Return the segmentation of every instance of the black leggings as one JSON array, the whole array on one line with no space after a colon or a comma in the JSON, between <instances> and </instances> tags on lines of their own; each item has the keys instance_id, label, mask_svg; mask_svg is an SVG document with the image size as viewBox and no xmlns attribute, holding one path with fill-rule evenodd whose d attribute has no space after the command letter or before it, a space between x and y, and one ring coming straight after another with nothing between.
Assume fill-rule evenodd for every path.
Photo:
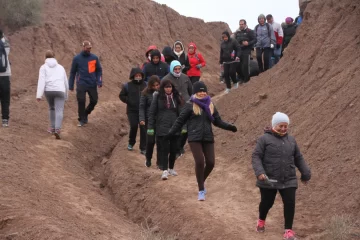
<instances>
[{"instance_id":1,"label":"black leggings","mask_svg":"<svg viewBox=\"0 0 360 240\"><path fill-rule=\"evenodd\" d=\"M10 98L11 94L10 93L10 77L8 76L1 76L0 79L0 97L1 105L2 119L9 119L9 114Z\"/></svg>"},{"instance_id":2,"label":"black leggings","mask_svg":"<svg viewBox=\"0 0 360 240\"><path fill-rule=\"evenodd\" d=\"M260 72L263 72L269 69L270 58L271 58L273 51L274 50L269 47L265 48L256 48L256 55L259 68Z\"/></svg>"},{"instance_id":3,"label":"black leggings","mask_svg":"<svg viewBox=\"0 0 360 240\"><path fill-rule=\"evenodd\" d=\"M189 142L189 145L191 149L195 162L195 169L197 181L198 183L199 191L203 191L204 189L204 183L207 178L213 169L214 167L215 162L214 143L210 142Z\"/></svg>"},{"instance_id":4,"label":"black leggings","mask_svg":"<svg viewBox=\"0 0 360 240\"><path fill-rule=\"evenodd\" d=\"M175 168L174 167L176 154L178 151L178 136L173 137L169 140L164 140L164 136L157 136L156 139L157 148L159 160L159 165L160 163L161 170L166 170Z\"/></svg>"},{"instance_id":5,"label":"black leggings","mask_svg":"<svg viewBox=\"0 0 360 240\"><path fill-rule=\"evenodd\" d=\"M276 197L277 191L279 191L280 195L281 195L284 206L285 229L292 229L293 222L295 211L295 204L296 188L275 189L270 189L260 188L261 197L261 201L259 205L259 219L264 220L265 220L267 215L269 211L273 205Z\"/></svg>"}]
</instances>

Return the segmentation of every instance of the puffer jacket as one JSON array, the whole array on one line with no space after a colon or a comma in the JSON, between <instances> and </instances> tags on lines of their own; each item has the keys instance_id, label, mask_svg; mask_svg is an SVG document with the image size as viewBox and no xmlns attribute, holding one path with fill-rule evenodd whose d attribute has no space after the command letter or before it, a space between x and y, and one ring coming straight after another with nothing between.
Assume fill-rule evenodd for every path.
<instances>
[{"instance_id":1,"label":"puffer jacket","mask_svg":"<svg viewBox=\"0 0 360 240\"><path fill-rule=\"evenodd\" d=\"M293 187L298 187L298 183L296 173L296 168L298 168L301 173L301 180L308 181L311 177L311 172L309 167L305 161L294 138L290 135L280 136L272 131L270 128L267 128L264 135L257 140L257 143L252 155L252 164L256 177L262 174L266 174L270 179L277 180L272 186L263 181L257 180L256 185L261 188L281 189Z\"/></svg>"},{"instance_id":2,"label":"puffer jacket","mask_svg":"<svg viewBox=\"0 0 360 240\"><path fill-rule=\"evenodd\" d=\"M221 43L220 50L220 59L219 63L222 64L225 62L230 62L235 60L235 57L239 57L240 59L241 53L241 48L240 44L234 39L229 37L231 36L229 34L228 38L230 38L226 41L224 41ZM231 53L235 50L235 54L234 58L231 57Z\"/></svg>"},{"instance_id":3,"label":"puffer jacket","mask_svg":"<svg viewBox=\"0 0 360 240\"><path fill-rule=\"evenodd\" d=\"M179 106L174 98L172 102L171 101L170 108L165 107L165 100L162 99L158 96L160 96L158 92L157 92L153 95L153 99L150 108L148 125L148 129L156 129L156 135L159 136L163 136L167 135L169 131L179 115L180 110L180 106ZM178 135L181 133L179 132L174 135Z\"/></svg>"},{"instance_id":4,"label":"puffer jacket","mask_svg":"<svg viewBox=\"0 0 360 240\"><path fill-rule=\"evenodd\" d=\"M156 91L152 91L145 94L142 94L140 99L139 114L139 122L144 121L144 122L148 122L148 119L150 111L150 107L153 99L153 95L155 92Z\"/></svg>"},{"instance_id":5,"label":"puffer jacket","mask_svg":"<svg viewBox=\"0 0 360 240\"><path fill-rule=\"evenodd\" d=\"M212 129L212 123L209 118L205 112L203 112L199 115L195 115L193 111L193 102L188 101L185 105L179 116L169 132L172 135L179 131L184 124L187 123L188 137L188 142L214 142L214 135ZM232 125L223 121L220 116L216 108L214 106L214 112L213 114L214 120L213 124L218 127L223 129L228 130Z\"/></svg>"}]
</instances>

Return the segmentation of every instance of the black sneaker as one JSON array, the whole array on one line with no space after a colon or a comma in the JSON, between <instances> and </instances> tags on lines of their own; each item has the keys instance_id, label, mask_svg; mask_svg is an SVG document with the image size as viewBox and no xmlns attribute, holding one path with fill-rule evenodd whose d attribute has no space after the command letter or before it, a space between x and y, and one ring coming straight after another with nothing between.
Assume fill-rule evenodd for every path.
<instances>
[{"instance_id":1,"label":"black sneaker","mask_svg":"<svg viewBox=\"0 0 360 240\"><path fill-rule=\"evenodd\" d=\"M86 124L82 121L79 121L77 126L80 127L82 127Z\"/></svg>"},{"instance_id":2,"label":"black sneaker","mask_svg":"<svg viewBox=\"0 0 360 240\"><path fill-rule=\"evenodd\" d=\"M145 164L145 166L149 168L150 166L151 168L151 159L146 159Z\"/></svg>"}]
</instances>

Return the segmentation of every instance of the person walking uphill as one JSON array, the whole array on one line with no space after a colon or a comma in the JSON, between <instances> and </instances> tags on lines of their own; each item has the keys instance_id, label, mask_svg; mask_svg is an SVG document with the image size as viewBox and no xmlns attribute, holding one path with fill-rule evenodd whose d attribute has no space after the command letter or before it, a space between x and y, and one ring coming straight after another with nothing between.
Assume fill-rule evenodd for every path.
<instances>
[{"instance_id":1,"label":"person walking uphill","mask_svg":"<svg viewBox=\"0 0 360 240\"><path fill-rule=\"evenodd\" d=\"M185 52L185 48L182 42L180 41L176 41L173 46L173 51L176 57L176 61L177 60L181 63L182 69L182 73L186 74L190 67L189 60L186 53Z\"/></svg>"},{"instance_id":2,"label":"person walking uphill","mask_svg":"<svg viewBox=\"0 0 360 240\"><path fill-rule=\"evenodd\" d=\"M2 127L7 127L9 126L10 102L10 86L11 68L9 60L10 46L10 44L8 40L3 33L1 29L0 31L0 100L1 104L2 122Z\"/></svg>"},{"instance_id":3,"label":"person walking uphill","mask_svg":"<svg viewBox=\"0 0 360 240\"><path fill-rule=\"evenodd\" d=\"M234 39L230 38L230 33L226 31L222 33L223 42L221 43L220 56L220 62L219 60L220 65L223 65L225 82L226 82L226 87L225 94L229 93L231 88L231 83L230 78L231 78L234 84L234 89L238 88L238 84L236 78L236 63L240 60L241 52L241 48L238 42Z\"/></svg>"},{"instance_id":4,"label":"person walking uphill","mask_svg":"<svg viewBox=\"0 0 360 240\"><path fill-rule=\"evenodd\" d=\"M190 67L187 73L192 83L193 84L198 81L200 80L201 74L201 68L205 67L206 65L206 63L201 53L197 52L197 47L195 43L191 42L188 47L188 56Z\"/></svg>"},{"instance_id":5,"label":"person walking uphill","mask_svg":"<svg viewBox=\"0 0 360 240\"><path fill-rule=\"evenodd\" d=\"M179 115L180 109L183 103L182 99L174 84L169 80L162 80L160 86L159 93L155 93L150 107L148 128L147 133L148 135L153 136L156 128L156 141L160 167L163 172L162 173L161 179L165 180L168 179L169 174L173 176L177 176L177 173L174 169L176 154L178 150L178 141L177 137L180 133L174 133L175 137L169 138L164 138L168 133L173 124Z\"/></svg>"},{"instance_id":6,"label":"person walking uphill","mask_svg":"<svg viewBox=\"0 0 360 240\"><path fill-rule=\"evenodd\" d=\"M281 56L283 39L284 35L283 30L280 24L274 21L274 19L272 15L270 14L266 16L267 21L272 27L275 35L276 41L275 48L274 46L273 54L275 61L274 60L274 65L278 63L280 59ZM272 67L271 65L270 67Z\"/></svg>"},{"instance_id":7,"label":"person walking uphill","mask_svg":"<svg viewBox=\"0 0 360 240\"><path fill-rule=\"evenodd\" d=\"M205 181L214 167L215 162L214 143L214 137L211 123L220 128L234 132L238 131L237 130L236 126L230 124L222 121L218 112L211 100L210 96L207 95L207 86L201 81L194 83L193 90L194 94L186 104L183 110L172 127L169 132L165 137L170 138L177 133L187 121L188 127L188 141L195 160L195 171L199 189L198 198L199 201L204 201L206 192L204 185Z\"/></svg>"},{"instance_id":8,"label":"person walking uphill","mask_svg":"<svg viewBox=\"0 0 360 240\"><path fill-rule=\"evenodd\" d=\"M270 59L272 55L272 53L276 43L276 40L273 28L272 28L271 24L265 22L265 15L261 14L258 18L258 23L259 23L255 28L255 32L257 40L257 43L255 44L257 60L260 72L263 72L269 69Z\"/></svg>"},{"instance_id":9,"label":"person walking uphill","mask_svg":"<svg viewBox=\"0 0 360 240\"><path fill-rule=\"evenodd\" d=\"M103 86L102 75L102 67L100 63L99 59L96 55L91 53L92 44L88 41L84 41L82 44L83 49L82 52L74 57L71 68L69 82L69 87L70 91L74 91L74 83L76 77L76 86L77 84L76 92L78 104L78 126L81 127L88 123L88 116L94 109L98 101L98 94L97 87L100 88ZM86 101L86 92L89 95L90 101L87 107L85 109Z\"/></svg>"},{"instance_id":10,"label":"person walking uphill","mask_svg":"<svg viewBox=\"0 0 360 240\"><path fill-rule=\"evenodd\" d=\"M284 239L289 240L295 240L295 234L292 229L295 210L295 195L298 185L296 173L296 167L301 173L301 181L305 184L310 180L311 176L310 168L306 163L294 138L287 133L290 121L288 115L278 112L272 116L272 128L265 128L265 134L258 139L255 149L252 155L252 164L257 180L256 185L260 188L261 200L259 207L259 219L257 225L257 232L265 232L265 221L268 213L274 203L278 190L283 200L284 208L285 228Z\"/></svg>"},{"instance_id":11,"label":"person walking uphill","mask_svg":"<svg viewBox=\"0 0 360 240\"><path fill-rule=\"evenodd\" d=\"M158 76L154 75L149 78L149 80L147 86L142 92L140 100L139 113L139 117L140 125L145 126L146 129L148 125L148 124L150 108L153 98L154 93L158 91L160 86L160 80ZM147 135L146 144L146 160L145 164L146 168L151 166L151 161L155 144L155 137L156 136L152 135L153 136ZM159 158L157 158L157 165L159 165Z\"/></svg>"},{"instance_id":12,"label":"person walking uphill","mask_svg":"<svg viewBox=\"0 0 360 240\"><path fill-rule=\"evenodd\" d=\"M130 74L130 82L124 84L121 91L119 95L120 100L126 104L127 104L126 112L127 114L130 127L129 135L128 150L132 151L134 146L136 142L136 137L139 124L139 108L141 93L146 87L146 83L144 81L144 75L140 68L132 68ZM145 155L146 141L146 129L145 125L140 125L140 152Z\"/></svg>"},{"instance_id":13,"label":"person walking uphill","mask_svg":"<svg viewBox=\"0 0 360 240\"><path fill-rule=\"evenodd\" d=\"M169 68L167 64L161 61L161 55L159 51L160 50L155 49L153 50L152 50L150 55L151 59L151 61L145 65L143 69L144 77L145 82L147 82L149 78L153 75L156 75L161 79L166 75L169 73Z\"/></svg>"},{"instance_id":14,"label":"person walking uphill","mask_svg":"<svg viewBox=\"0 0 360 240\"><path fill-rule=\"evenodd\" d=\"M66 99L67 101L69 88L66 72L63 66L59 64L55 58L54 51L48 50L45 55L45 64L42 65L39 72L39 76L36 97L38 102L40 101L44 93L47 100L49 106L49 110L50 126L49 132L55 135L56 139L60 139L60 133L62 126L64 106Z\"/></svg>"}]
</instances>

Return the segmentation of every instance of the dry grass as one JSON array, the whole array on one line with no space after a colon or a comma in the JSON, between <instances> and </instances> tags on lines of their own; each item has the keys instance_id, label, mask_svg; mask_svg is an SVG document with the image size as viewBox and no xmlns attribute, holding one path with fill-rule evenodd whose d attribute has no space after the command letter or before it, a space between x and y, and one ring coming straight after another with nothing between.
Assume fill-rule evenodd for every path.
<instances>
[{"instance_id":1,"label":"dry grass","mask_svg":"<svg viewBox=\"0 0 360 240\"><path fill-rule=\"evenodd\" d=\"M331 218L328 228L328 232L327 237L326 239L331 240L347 240L360 239L360 234L356 231L359 227L357 222L355 222L355 219L348 215L336 215Z\"/></svg>"},{"instance_id":2,"label":"dry grass","mask_svg":"<svg viewBox=\"0 0 360 240\"><path fill-rule=\"evenodd\" d=\"M161 232L158 226L149 226L147 219L141 224L142 228L141 235L141 240L178 240L178 237L176 236L170 236L165 234Z\"/></svg>"}]
</instances>

